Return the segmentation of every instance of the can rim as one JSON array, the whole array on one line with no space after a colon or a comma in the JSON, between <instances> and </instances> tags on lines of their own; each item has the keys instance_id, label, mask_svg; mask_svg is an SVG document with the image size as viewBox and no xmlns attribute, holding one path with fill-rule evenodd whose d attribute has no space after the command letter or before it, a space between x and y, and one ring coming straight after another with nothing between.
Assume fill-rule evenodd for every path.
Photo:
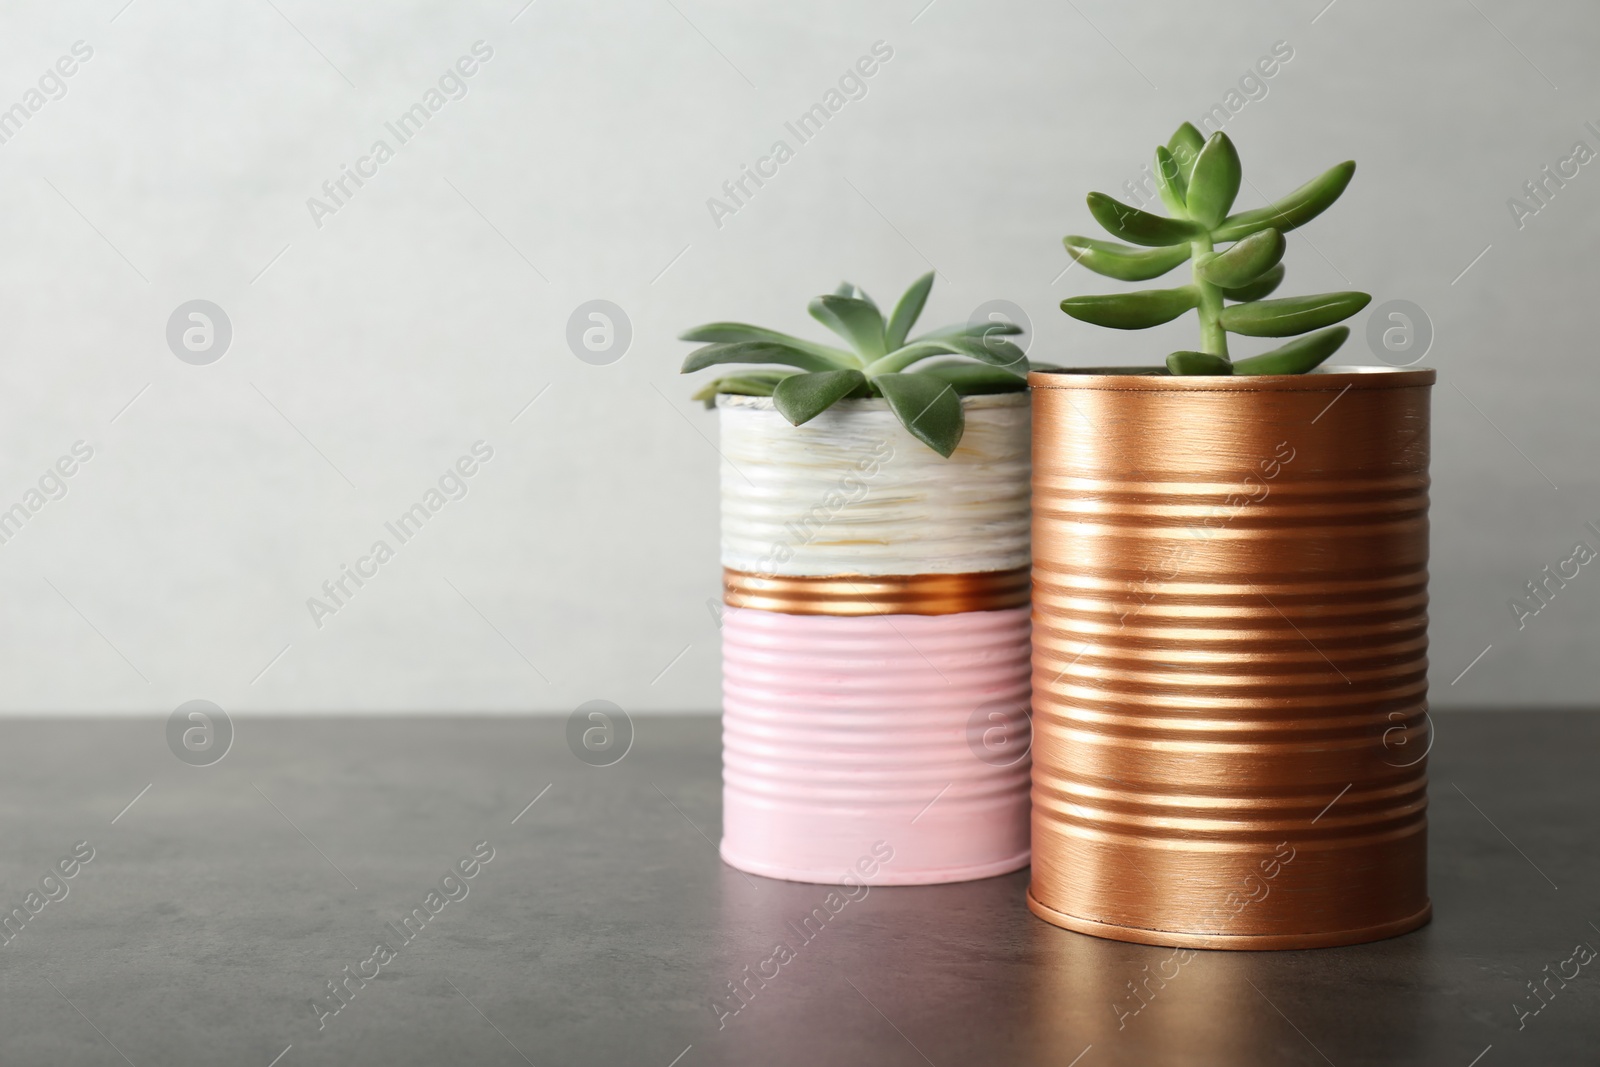
<instances>
[{"instance_id":1,"label":"can rim","mask_svg":"<svg viewBox=\"0 0 1600 1067\"><path fill-rule=\"evenodd\" d=\"M1031 371L1027 377L1031 389L1067 389L1138 392L1293 392L1342 391L1346 389L1391 389L1434 385L1438 372L1432 368L1401 368L1382 366L1343 365L1318 368L1301 375L1171 375L1156 367L1097 367Z\"/></svg>"},{"instance_id":2,"label":"can rim","mask_svg":"<svg viewBox=\"0 0 1600 1067\"><path fill-rule=\"evenodd\" d=\"M1056 927L1111 940L1165 947L1244 951L1308 949L1348 946L1387 939L1409 933L1429 923L1433 917L1431 900L1425 900L1422 907L1411 914L1358 928L1279 933L1231 934L1150 929L1078 917L1059 910L1038 900L1030 884L1026 897L1027 906L1035 916Z\"/></svg>"},{"instance_id":3,"label":"can rim","mask_svg":"<svg viewBox=\"0 0 1600 1067\"><path fill-rule=\"evenodd\" d=\"M959 397L965 410L1026 406L1028 402L1027 388L1000 393L967 394ZM715 398L718 409L739 408L769 411L776 411L773 397L718 393ZM867 411L888 411L888 401L881 397L841 399L828 407L827 412L857 413Z\"/></svg>"}]
</instances>

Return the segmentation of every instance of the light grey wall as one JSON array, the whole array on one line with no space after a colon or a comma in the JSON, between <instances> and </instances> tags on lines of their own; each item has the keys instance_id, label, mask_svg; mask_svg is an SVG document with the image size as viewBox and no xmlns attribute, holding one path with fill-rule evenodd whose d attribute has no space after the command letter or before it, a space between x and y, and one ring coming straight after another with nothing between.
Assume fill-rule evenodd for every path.
<instances>
[{"instance_id":1,"label":"light grey wall","mask_svg":"<svg viewBox=\"0 0 1600 1067\"><path fill-rule=\"evenodd\" d=\"M82 440L94 454L0 551L0 710L163 711L200 696L234 711L356 709L566 710L597 697L636 711L714 707L718 697L715 427L676 374L684 325L729 316L814 333L803 304L847 275L884 299L933 264L942 274L929 315L948 322L999 296L1027 309L1036 357L1079 364L1146 361L1182 344L1183 327L1119 337L1064 319L1055 306L1065 295L1107 283L1067 266L1061 235L1094 231L1082 195L1136 178L1153 145L1224 97L1280 41L1294 54L1227 122L1255 188L1275 195L1347 156L1362 168L1338 209L1291 241L1291 290L1358 288L1425 308L1437 336L1424 364L1436 366L1434 642L1436 704L1566 704L1595 701L1600 578L1588 568L1520 631L1508 601L1600 520L1593 259L1600 217L1600 161L1586 165L1519 227L1506 201L1581 141L1600 151L1600 77L1591 58L1600 18L1592 3L1479 0L1111 3L1032 0L752 3L717 0L362 4L75 0L8 5L0 16L0 108L18 101L79 40L94 53L0 148L0 310L0 509L23 499L48 466ZM305 602L480 439L494 449L468 485L344 607L315 627ZM335 213L314 221L306 202L370 145L480 39L494 55ZM624 308L634 335L624 358L606 367L581 363L564 339L572 310L600 297ZM167 318L192 298L224 308L234 336L219 362L190 366L168 350ZM894 53L812 141L801 146L784 130L880 40ZM706 200L782 138L796 153L737 213L714 222ZM1350 361L1377 361L1355 340Z\"/></svg>"}]
</instances>

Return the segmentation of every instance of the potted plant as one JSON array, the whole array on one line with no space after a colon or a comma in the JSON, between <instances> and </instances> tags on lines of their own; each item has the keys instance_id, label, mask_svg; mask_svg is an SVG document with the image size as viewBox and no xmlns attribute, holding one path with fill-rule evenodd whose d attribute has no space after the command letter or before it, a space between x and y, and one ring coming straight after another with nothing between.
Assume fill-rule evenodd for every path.
<instances>
[{"instance_id":1,"label":"potted plant","mask_svg":"<svg viewBox=\"0 0 1600 1067\"><path fill-rule=\"evenodd\" d=\"M712 323L685 332L682 339L707 343L686 357L684 372L735 365L696 394L719 413L721 437L721 557L724 569L723 658L724 860L744 871L798 881L918 884L986 877L1026 866L1029 854L1026 740L1028 691L1029 413L1023 351L1006 338L1020 329L1008 323L954 326L909 338L934 283L931 273L916 281L886 317L864 291L850 284L810 302L809 311L845 343L827 345L740 323Z\"/></svg>"},{"instance_id":2,"label":"potted plant","mask_svg":"<svg viewBox=\"0 0 1600 1067\"><path fill-rule=\"evenodd\" d=\"M1321 366L1349 334L1339 322L1367 304L1363 292L1268 299L1283 278L1284 235L1325 211L1347 187L1356 166L1346 161L1269 206L1230 213L1242 179L1238 155L1225 133L1205 139L1187 122L1155 156L1165 218L1090 193L1090 213L1123 244L1069 235L1068 253L1095 273L1138 282L1190 263L1190 281L1174 288L1065 299L1062 310L1078 320L1123 330L1151 327L1197 311L1199 346L1168 355L1164 366L1034 372L1034 698L1032 911L1055 925L1117 939L1182 947L1283 948L1355 943L1398 934L1427 922L1425 748L1429 370ZM1235 358L1229 336L1297 338L1259 355Z\"/></svg>"}]
</instances>

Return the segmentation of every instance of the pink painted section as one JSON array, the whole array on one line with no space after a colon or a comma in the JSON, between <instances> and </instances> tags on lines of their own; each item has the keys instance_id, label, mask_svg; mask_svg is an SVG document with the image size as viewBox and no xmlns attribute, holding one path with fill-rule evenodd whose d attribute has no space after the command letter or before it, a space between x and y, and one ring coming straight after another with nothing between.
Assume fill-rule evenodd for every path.
<instances>
[{"instance_id":1,"label":"pink painted section","mask_svg":"<svg viewBox=\"0 0 1600 1067\"><path fill-rule=\"evenodd\" d=\"M722 856L732 867L788 880L835 884L881 841L894 851L869 880L874 884L926 884L982 878L1019 869L1029 863L1029 760L1025 754L1030 677L1029 608L944 615L806 616L733 609L724 615L724 808Z\"/></svg>"}]
</instances>

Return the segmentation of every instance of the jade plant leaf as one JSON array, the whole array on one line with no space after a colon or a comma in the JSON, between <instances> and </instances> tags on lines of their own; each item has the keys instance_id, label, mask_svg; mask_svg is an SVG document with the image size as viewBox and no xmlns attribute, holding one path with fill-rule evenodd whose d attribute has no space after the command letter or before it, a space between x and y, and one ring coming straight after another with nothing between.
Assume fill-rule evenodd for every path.
<instances>
[{"instance_id":1,"label":"jade plant leaf","mask_svg":"<svg viewBox=\"0 0 1600 1067\"><path fill-rule=\"evenodd\" d=\"M1200 265L1199 272L1205 280L1220 287L1225 291L1238 289L1247 285L1278 264L1284 253L1287 243L1280 231L1269 228L1235 243L1231 248Z\"/></svg>"},{"instance_id":2,"label":"jade plant leaf","mask_svg":"<svg viewBox=\"0 0 1600 1067\"><path fill-rule=\"evenodd\" d=\"M1347 187L1355 172L1356 163L1345 160L1279 200L1265 207L1242 212L1225 219L1212 235L1217 242L1237 240L1270 226L1282 232L1287 232L1312 220L1333 204Z\"/></svg>"},{"instance_id":3,"label":"jade plant leaf","mask_svg":"<svg viewBox=\"0 0 1600 1067\"><path fill-rule=\"evenodd\" d=\"M1218 130L1205 144L1199 153L1190 176L1186 198L1187 216L1209 230L1217 226L1224 218L1236 198L1242 178L1242 168L1236 149L1227 135Z\"/></svg>"},{"instance_id":4,"label":"jade plant leaf","mask_svg":"<svg viewBox=\"0 0 1600 1067\"><path fill-rule=\"evenodd\" d=\"M1169 214L1174 217L1186 217L1188 213L1185 199L1183 172L1174 158L1171 151L1165 146L1157 146L1155 150L1154 175L1158 193Z\"/></svg>"},{"instance_id":5,"label":"jade plant leaf","mask_svg":"<svg viewBox=\"0 0 1600 1067\"><path fill-rule=\"evenodd\" d=\"M1218 318L1220 325L1227 331L1249 336L1268 337L1290 336L1329 326L1358 312L1370 302L1370 295L1358 292L1337 292L1312 296L1285 298L1236 304L1223 309Z\"/></svg>"},{"instance_id":6,"label":"jade plant leaf","mask_svg":"<svg viewBox=\"0 0 1600 1067\"><path fill-rule=\"evenodd\" d=\"M899 421L912 435L947 458L956 450L964 431L964 413L959 396L952 384L921 374L888 373L873 379Z\"/></svg>"},{"instance_id":7,"label":"jade plant leaf","mask_svg":"<svg viewBox=\"0 0 1600 1067\"><path fill-rule=\"evenodd\" d=\"M1205 228L1188 220L1169 218L1149 213L1122 203L1102 193L1094 192L1088 194L1087 201L1091 213L1100 224L1115 236L1136 245L1156 247L1167 246L1203 236L1206 232Z\"/></svg>"},{"instance_id":8,"label":"jade plant leaf","mask_svg":"<svg viewBox=\"0 0 1600 1067\"><path fill-rule=\"evenodd\" d=\"M793 425L804 424L834 404L867 384L866 376L860 370L849 369L792 375L778 383L772 394L776 409Z\"/></svg>"},{"instance_id":9,"label":"jade plant leaf","mask_svg":"<svg viewBox=\"0 0 1600 1067\"><path fill-rule=\"evenodd\" d=\"M1205 143L1203 135L1190 122L1183 122L1169 140L1166 148L1179 168L1174 186L1180 192L1186 194L1191 175L1199 154Z\"/></svg>"},{"instance_id":10,"label":"jade plant leaf","mask_svg":"<svg viewBox=\"0 0 1600 1067\"><path fill-rule=\"evenodd\" d=\"M1073 235L1064 239L1068 254L1091 270L1122 281L1141 281L1162 275L1188 260L1191 264L1190 284L1166 289L1070 297L1060 302L1063 311L1074 318L1111 329L1145 329L1169 322L1194 309L1198 313L1200 342L1195 349L1171 353L1165 365L1171 374L1292 373L1313 368L1337 348L1347 334L1319 333L1235 364L1229 356L1229 335L1288 337L1327 329L1368 305L1371 296L1355 291L1268 300L1284 279L1285 233L1309 222L1334 203L1352 180L1356 164L1349 161L1335 165L1294 191L1264 207L1230 214L1243 182L1242 164L1231 138L1219 130L1205 139L1191 123L1183 123L1155 153L1156 185L1167 216L1131 207L1099 192L1088 194L1090 214L1120 243Z\"/></svg>"},{"instance_id":11,"label":"jade plant leaf","mask_svg":"<svg viewBox=\"0 0 1600 1067\"><path fill-rule=\"evenodd\" d=\"M1285 272L1285 266L1280 262L1255 280L1237 288L1225 288L1221 291L1226 299L1237 301L1252 301L1261 299L1275 291L1282 282Z\"/></svg>"},{"instance_id":12,"label":"jade plant leaf","mask_svg":"<svg viewBox=\"0 0 1600 1067\"><path fill-rule=\"evenodd\" d=\"M1096 325L1118 329L1140 329L1163 324L1198 306L1200 291L1191 285L1175 289L1147 290L1116 294L1090 295L1066 298L1061 303L1062 310L1072 317Z\"/></svg>"},{"instance_id":13,"label":"jade plant leaf","mask_svg":"<svg viewBox=\"0 0 1600 1067\"><path fill-rule=\"evenodd\" d=\"M1188 351L1170 353L1166 360L1166 366L1172 375L1200 374L1209 375L1229 375L1234 373L1234 365L1224 357L1207 353Z\"/></svg>"},{"instance_id":14,"label":"jade plant leaf","mask_svg":"<svg viewBox=\"0 0 1600 1067\"><path fill-rule=\"evenodd\" d=\"M1234 373L1244 375L1282 374L1297 374L1306 373L1322 363L1341 347L1350 334L1349 327L1341 325L1299 338L1271 351L1240 360L1233 365Z\"/></svg>"},{"instance_id":15,"label":"jade plant leaf","mask_svg":"<svg viewBox=\"0 0 1600 1067\"><path fill-rule=\"evenodd\" d=\"M1072 258L1096 273L1126 281L1140 281L1152 279L1167 273L1190 258L1191 248L1187 242L1160 248L1141 248L1082 236L1070 235L1063 239L1067 250Z\"/></svg>"}]
</instances>

